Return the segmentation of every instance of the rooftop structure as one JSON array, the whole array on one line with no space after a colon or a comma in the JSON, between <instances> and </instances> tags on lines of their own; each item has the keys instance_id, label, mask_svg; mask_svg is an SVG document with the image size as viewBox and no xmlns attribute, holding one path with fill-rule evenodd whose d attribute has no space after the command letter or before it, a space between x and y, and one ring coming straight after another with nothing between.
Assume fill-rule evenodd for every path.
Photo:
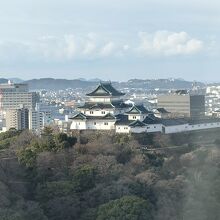
<instances>
[{"instance_id":1,"label":"rooftop structure","mask_svg":"<svg viewBox=\"0 0 220 220\"><path fill-rule=\"evenodd\" d=\"M109 83L101 83L100 81L100 83L95 90L90 93L86 94L87 96L96 97L119 97L125 95L125 94L117 90L112 86L111 82Z\"/></svg>"}]
</instances>

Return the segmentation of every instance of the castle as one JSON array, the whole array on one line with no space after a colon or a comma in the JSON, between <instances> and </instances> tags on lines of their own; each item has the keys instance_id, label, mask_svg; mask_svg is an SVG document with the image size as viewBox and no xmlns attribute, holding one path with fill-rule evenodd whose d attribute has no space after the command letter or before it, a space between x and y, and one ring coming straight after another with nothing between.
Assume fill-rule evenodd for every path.
<instances>
[{"instance_id":1,"label":"castle","mask_svg":"<svg viewBox=\"0 0 220 220\"><path fill-rule=\"evenodd\" d=\"M190 119L192 118L170 118L156 117L154 112L148 110L142 105L136 105L130 106L124 102L123 97L125 94L117 90L113 87L111 83L99 83L96 89L90 93L86 94L87 100L83 106L78 107L78 113L69 120L72 120L70 130L113 130L117 133L141 133L145 132L149 133L153 132L170 133L175 133L187 131L192 131L196 130L216 128L220 128L220 119L216 118Z\"/></svg>"}]
</instances>

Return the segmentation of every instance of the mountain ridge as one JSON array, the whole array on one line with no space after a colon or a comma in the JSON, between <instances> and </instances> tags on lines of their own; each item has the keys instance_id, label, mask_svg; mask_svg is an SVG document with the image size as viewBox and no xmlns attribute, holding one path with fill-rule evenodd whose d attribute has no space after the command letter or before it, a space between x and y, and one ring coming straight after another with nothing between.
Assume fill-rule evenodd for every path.
<instances>
[{"instance_id":1,"label":"mountain ridge","mask_svg":"<svg viewBox=\"0 0 220 220\"><path fill-rule=\"evenodd\" d=\"M20 82L25 83L29 85L30 90L40 90L44 89L49 90L60 90L68 88L80 88L84 89L96 86L102 80L98 79L75 79L69 80L71 79L51 78L38 78L40 79L35 78L35 79L26 80L26 81L21 79L13 81L16 83ZM134 78L123 82L119 82L113 81L112 82L115 86L119 88L140 89L152 90L155 89L191 89L194 82L192 81L187 81L183 79L166 78L164 79L140 79ZM0 78L0 83L7 83L8 79L4 78ZM205 86L205 83L200 82L196 82L197 85L203 87ZM102 81L105 82L110 82L108 81Z\"/></svg>"},{"instance_id":2,"label":"mountain ridge","mask_svg":"<svg viewBox=\"0 0 220 220\"><path fill-rule=\"evenodd\" d=\"M191 81L187 81L180 79L129 79L128 81L124 82L117 82L113 81L112 83L117 87L121 88L148 89L153 89L157 88L162 89L188 89L192 88L192 84L195 83ZM42 78L38 79L34 79L25 81L23 82L28 84L30 89L33 90L47 89L52 90L56 90L70 88L82 88L82 89L95 86L96 84L100 82L100 80L87 80L75 79L71 80L65 79L45 78ZM201 82L197 82L197 85L202 86L206 85L205 84Z\"/></svg>"}]
</instances>

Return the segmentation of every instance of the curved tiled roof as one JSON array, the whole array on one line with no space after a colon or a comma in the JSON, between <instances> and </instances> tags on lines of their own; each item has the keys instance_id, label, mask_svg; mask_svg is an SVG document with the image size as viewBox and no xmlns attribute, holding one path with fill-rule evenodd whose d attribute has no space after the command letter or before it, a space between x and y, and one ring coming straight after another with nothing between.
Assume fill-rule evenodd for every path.
<instances>
[{"instance_id":1,"label":"curved tiled roof","mask_svg":"<svg viewBox=\"0 0 220 220\"><path fill-rule=\"evenodd\" d=\"M146 114L153 113L149 111L142 105L135 105L127 112L125 113L128 114Z\"/></svg>"},{"instance_id":2,"label":"curved tiled roof","mask_svg":"<svg viewBox=\"0 0 220 220\"><path fill-rule=\"evenodd\" d=\"M114 107L111 103L107 104L97 103L86 103L82 106L79 106L78 109L113 109Z\"/></svg>"},{"instance_id":3,"label":"curved tiled roof","mask_svg":"<svg viewBox=\"0 0 220 220\"><path fill-rule=\"evenodd\" d=\"M156 110L160 113L164 114L171 113L169 112L164 108L157 108Z\"/></svg>"},{"instance_id":4,"label":"curved tiled roof","mask_svg":"<svg viewBox=\"0 0 220 220\"><path fill-rule=\"evenodd\" d=\"M130 127L143 127L147 125L139 120L137 120L129 124Z\"/></svg>"},{"instance_id":5,"label":"curved tiled roof","mask_svg":"<svg viewBox=\"0 0 220 220\"><path fill-rule=\"evenodd\" d=\"M161 123L161 119L157 117L156 117L152 114L153 115L149 115L142 121L146 124L160 124Z\"/></svg>"},{"instance_id":6,"label":"curved tiled roof","mask_svg":"<svg viewBox=\"0 0 220 220\"><path fill-rule=\"evenodd\" d=\"M87 116L86 115L82 113L79 113L77 114L70 118L70 119L74 120L75 119L82 120L86 120L87 118Z\"/></svg>"},{"instance_id":7,"label":"curved tiled roof","mask_svg":"<svg viewBox=\"0 0 220 220\"><path fill-rule=\"evenodd\" d=\"M71 118L69 119L74 120L87 120L85 119L93 120L91 119L98 120L116 120L116 117L110 113L107 114L103 116L94 116L86 115L82 113L79 113L77 114Z\"/></svg>"},{"instance_id":8,"label":"curved tiled roof","mask_svg":"<svg viewBox=\"0 0 220 220\"><path fill-rule=\"evenodd\" d=\"M122 101L114 101L116 102L106 103L86 103L82 106L79 106L78 109L107 109L122 108L128 108L129 106L130 105L126 104Z\"/></svg>"},{"instance_id":9,"label":"curved tiled roof","mask_svg":"<svg viewBox=\"0 0 220 220\"><path fill-rule=\"evenodd\" d=\"M98 86L93 92L86 94L88 96L105 96L103 97L110 96L121 96L125 95L125 94L117 90L113 87L111 83L100 83Z\"/></svg>"}]
</instances>

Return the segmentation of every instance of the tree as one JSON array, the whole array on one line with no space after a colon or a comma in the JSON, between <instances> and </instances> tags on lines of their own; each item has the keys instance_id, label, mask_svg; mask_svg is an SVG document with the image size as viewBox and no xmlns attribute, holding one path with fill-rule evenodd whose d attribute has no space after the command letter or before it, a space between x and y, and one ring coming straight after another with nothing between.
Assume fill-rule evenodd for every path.
<instances>
[{"instance_id":1,"label":"tree","mask_svg":"<svg viewBox=\"0 0 220 220\"><path fill-rule=\"evenodd\" d=\"M53 128L48 126L44 127L42 135L47 136L49 136L53 134Z\"/></svg>"},{"instance_id":2,"label":"tree","mask_svg":"<svg viewBox=\"0 0 220 220\"><path fill-rule=\"evenodd\" d=\"M94 167L89 165L85 165L75 171L73 181L75 188L76 191L78 192L82 192L92 188L95 186L95 179L96 173Z\"/></svg>"},{"instance_id":3,"label":"tree","mask_svg":"<svg viewBox=\"0 0 220 220\"><path fill-rule=\"evenodd\" d=\"M30 148L23 149L18 152L18 158L21 163L27 167L31 168L35 167L36 163L37 154L36 149L29 147Z\"/></svg>"},{"instance_id":4,"label":"tree","mask_svg":"<svg viewBox=\"0 0 220 220\"><path fill-rule=\"evenodd\" d=\"M109 202L103 205L99 206L97 214L97 220L107 220L105 219L112 220L141 220L151 220L152 218L152 206L148 201L136 196L124 196L124 197Z\"/></svg>"},{"instance_id":5,"label":"tree","mask_svg":"<svg viewBox=\"0 0 220 220\"><path fill-rule=\"evenodd\" d=\"M133 134L134 139L137 140L140 145L152 145L153 143L154 134L146 133L140 133L138 134Z\"/></svg>"},{"instance_id":6,"label":"tree","mask_svg":"<svg viewBox=\"0 0 220 220\"><path fill-rule=\"evenodd\" d=\"M124 164L130 161L130 160L132 156L132 152L131 148L125 147L120 147L118 151L116 157L117 162L120 163Z\"/></svg>"}]
</instances>

